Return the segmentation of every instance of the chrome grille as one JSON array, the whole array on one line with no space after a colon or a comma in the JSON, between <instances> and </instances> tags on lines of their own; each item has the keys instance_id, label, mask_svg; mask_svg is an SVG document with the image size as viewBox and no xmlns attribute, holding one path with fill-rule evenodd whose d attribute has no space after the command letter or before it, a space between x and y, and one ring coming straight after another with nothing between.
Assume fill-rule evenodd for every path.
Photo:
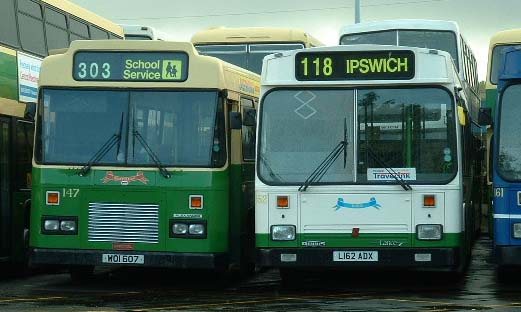
<instances>
[{"instance_id":1,"label":"chrome grille","mask_svg":"<svg viewBox=\"0 0 521 312\"><path fill-rule=\"evenodd\" d=\"M94 242L121 242L144 243L158 243L159 205L145 204L89 203L88 234L89 241Z\"/></svg>"}]
</instances>

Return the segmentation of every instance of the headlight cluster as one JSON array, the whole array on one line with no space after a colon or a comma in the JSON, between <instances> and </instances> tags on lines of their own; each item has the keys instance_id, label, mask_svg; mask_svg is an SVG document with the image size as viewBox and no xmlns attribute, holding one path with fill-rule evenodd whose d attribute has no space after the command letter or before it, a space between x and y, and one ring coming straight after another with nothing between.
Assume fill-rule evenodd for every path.
<instances>
[{"instance_id":1,"label":"headlight cluster","mask_svg":"<svg viewBox=\"0 0 521 312\"><path fill-rule=\"evenodd\" d=\"M180 220L170 220L170 237L174 238L207 238L207 226L206 221L181 220Z\"/></svg>"},{"instance_id":2,"label":"headlight cluster","mask_svg":"<svg viewBox=\"0 0 521 312\"><path fill-rule=\"evenodd\" d=\"M442 238L443 233L443 229L441 224L419 224L421 225L417 225L416 229L417 237L418 240L441 240Z\"/></svg>"},{"instance_id":3,"label":"headlight cluster","mask_svg":"<svg viewBox=\"0 0 521 312\"><path fill-rule=\"evenodd\" d=\"M41 228L42 234L49 234L70 235L76 235L78 232L78 222L77 217L72 217L50 216L44 216L42 219L42 226Z\"/></svg>"},{"instance_id":4,"label":"headlight cluster","mask_svg":"<svg viewBox=\"0 0 521 312\"><path fill-rule=\"evenodd\" d=\"M271 228L271 237L273 241L290 241L295 240L296 232L296 227L293 225L273 225Z\"/></svg>"}]
</instances>

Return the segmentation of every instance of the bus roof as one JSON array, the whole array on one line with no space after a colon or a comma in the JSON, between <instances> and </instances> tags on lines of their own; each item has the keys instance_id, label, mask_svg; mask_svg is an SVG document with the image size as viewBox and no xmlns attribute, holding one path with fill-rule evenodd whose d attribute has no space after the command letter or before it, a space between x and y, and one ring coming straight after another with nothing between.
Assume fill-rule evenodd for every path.
<instances>
[{"instance_id":1,"label":"bus roof","mask_svg":"<svg viewBox=\"0 0 521 312\"><path fill-rule=\"evenodd\" d=\"M78 40L71 43L70 48L63 53L50 56L43 60L39 81L39 87L103 87L126 88L197 88L226 90L248 94L254 96L259 96L259 83L260 77L256 74L234 65L225 62L213 57L199 55L191 43L187 42L152 41L89 40ZM73 76L73 58L77 51L88 51L143 52L183 52L187 54L189 67L187 79L183 81L93 81L76 81Z\"/></svg>"},{"instance_id":2,"label":"bus roof","mask_svg":"<svg viewBox=\"0 0 521 312\"><path fill-rule=\"evenodd\" d=\"M497 87L490 81L492 62L493 55L493 51L494 47L501 45L514 44L521 44L521 27L516 29L504 30L496 33L491 37L489 45L488 60L487 66L486 89L493 89Z\"/></svg>"},{"instance_id":3,"label":"bus roof","mask_svg":"<svg viewBox=\"0 0 521 312\"><path fill-rule=\"evenodd\" d=\"M324 45L320 41L303 31L298 29L279 28L267 27L242 27L236 28L218 27L197 32L192 36L191 41L194 45L203 44L244 43L264 43L287 42L303 42L307 47L320 46Z\"/></svg>"},{"instance_id":4,"label":"bus roof","mask_svg":"<svg viewBox=\"0 0 521 312\"><path fill-rule=\"evenodd\" d=\"M69 13L77 17L100 27L113 33L123 37L123 32L122 27L116 24L111 21L100 16L86 9L67 0L41 0L44 2L56 8Z\"/></svg>"},{"instance_id":5,"label":"bus roof","mask_svg":"<svg viewBox=\"0 0 521 312\"><path fill-rule=\"evenodd\" d=\"M379 85L384 84L388 85L393 84L425 84L429 83L442 84L450 84L461 85L458 75L451 57L449 53L444 51L421 48L374 45L343 45L337 46L312 48L299 51L288 51L275 54L265 57L263 65L263 72L261 78L261 82L262 86L295 85ZM412 51L415 56L415 71L413 79L393 80L346 80L310 81L300 81L296 79L295 71L296 71L295 57L297 53L333 52L378 51L388 51L390 50L405 50Z\"/></svg>"},{"instance_id":6,"label":"bus roof","mask_svg":"<svg viewBox=\"0 0 521 312\"><path fill-rule=\"evenodd\" d=\"M490 42L490 48L492 48L496 45L500 44L515 43L521 43L521 28L517 28L519 29L514 29L506 30L498 32L491 37Z\"/></svg>"},{"instance_id":7,"label":"bus roof","mask_svg":"<svg viewBox=\"0 0 521 312\"><path fill-rule=\"evenodd\" d=\"M459 27L457 23L452 21L435 20L413 19L398 19L394 20L373 21L343 26L340 32L340 36L347 34L356 33L372 32L386 30L420 29L427 30L442 30L453 31L459 34Z\"/></svg>"}]
</instances>

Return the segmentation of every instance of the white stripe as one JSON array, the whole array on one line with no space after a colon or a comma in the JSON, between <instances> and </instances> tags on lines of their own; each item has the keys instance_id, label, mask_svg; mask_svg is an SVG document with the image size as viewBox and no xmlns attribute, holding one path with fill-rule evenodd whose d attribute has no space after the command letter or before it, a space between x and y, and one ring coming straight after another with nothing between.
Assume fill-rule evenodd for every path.
<instances>
[{"instance_id":1,"label":"white stripe","mask_svg":"<svg viewBox=\"0 0 521 312\"><path fill-rule=\"evenodd\" d=\"M521 219L521 215L517 214L513 215L509 214L493 214L494 218L499 219Z\"/></svg>"}]
</instances>

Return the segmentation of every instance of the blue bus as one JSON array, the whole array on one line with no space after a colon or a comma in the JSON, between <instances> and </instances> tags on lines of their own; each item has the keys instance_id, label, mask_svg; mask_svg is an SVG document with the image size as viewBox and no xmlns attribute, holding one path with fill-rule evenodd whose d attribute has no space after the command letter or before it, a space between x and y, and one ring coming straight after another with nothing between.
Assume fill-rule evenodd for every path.
<instances>
[{"instance_id":1,"label":"blue bus","mask_svg":"<svg viewBox=\"0 0 521 312\"><path fill-rule=\"evenodd\" d=\"M494 249L497 263L500 270L515 266L521 266L521 137L518 133L521 133L521 106L519 102L521 95L521 47L513 47L505 50L502 56L497 87L498 91L498 102L496 113L494 117L494 130L492 154L493 162L491 174L493 178L494 210ZM490 108L481 108L479 123L491 125L493 120Z\"/></svg>"}]
</instances>

